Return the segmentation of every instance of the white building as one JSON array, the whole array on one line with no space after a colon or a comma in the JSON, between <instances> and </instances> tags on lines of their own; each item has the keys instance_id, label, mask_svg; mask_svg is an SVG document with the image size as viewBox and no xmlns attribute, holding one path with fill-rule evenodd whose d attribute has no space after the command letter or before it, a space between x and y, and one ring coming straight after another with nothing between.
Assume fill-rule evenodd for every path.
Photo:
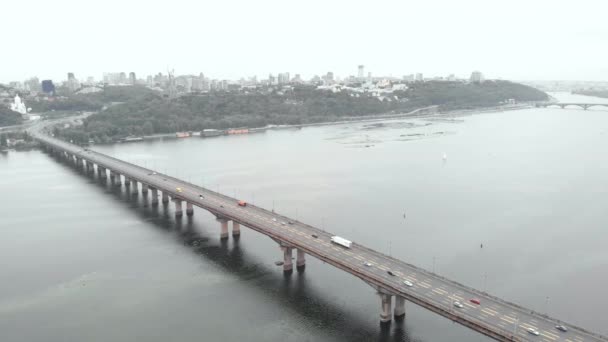
<instances>
[{"instance_id":1,"label":"white building","mask_svg":"<svg viewBox=\"0 0 608 342\"><path fill-rule=\"evenodd\" d=\"M13 102L10 107L12 111L18 112L19 113L23 115L26 115L27 113L27 109L24 102L23 102L19 96L20 95L16 95Z\"/></svg>"},{"instance_id":2,"label":"white building","mask_svg":"<svg viewBox=\"0 0 608 342\"><path fill-rule=\"evenodd\" d=\"M470 82L473 83L480 83L484 82L484 74L479 71L473 71L470 78Z\"/></svg>"}]
</instances>

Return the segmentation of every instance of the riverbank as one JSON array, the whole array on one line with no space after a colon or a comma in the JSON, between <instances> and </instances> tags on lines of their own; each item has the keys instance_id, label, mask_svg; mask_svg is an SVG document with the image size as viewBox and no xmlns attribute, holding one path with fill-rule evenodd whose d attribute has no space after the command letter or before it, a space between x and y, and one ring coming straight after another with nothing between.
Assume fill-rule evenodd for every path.
<instances>
[{"instance_id":1,"label":"riverbank","mask_svg":"<svg viewBox=\"0 0 608 342\"><path fill-rule=\"evenodd\" d=\"M269 130L296 129L300 129L308 127L314 127L338 125L351 123L368 122L375 122L393 119L420 118L439 116L465 116L474 114L491 113L525 109L534 107L534 104L528 103L522 104L513 104L481 108L476 109L440 111L438 106L430 106L416 109L406 113L392 113L376 115L372 115L347 118L343 120L293 125L273 125L243 129L247 133L231 134L226 132L231 130L218 130L219 134L215 134L211 136L205 136L199 132L189 132L194 135L184 136L182 132L173 133L146 135L139 137L133 137L105 144L98 143L93 145L106 145L128 143L132 143L155 140L168 140L191 138L212 138L217 136L250 134L263 133Z\"/></svg>"}]
</instances>

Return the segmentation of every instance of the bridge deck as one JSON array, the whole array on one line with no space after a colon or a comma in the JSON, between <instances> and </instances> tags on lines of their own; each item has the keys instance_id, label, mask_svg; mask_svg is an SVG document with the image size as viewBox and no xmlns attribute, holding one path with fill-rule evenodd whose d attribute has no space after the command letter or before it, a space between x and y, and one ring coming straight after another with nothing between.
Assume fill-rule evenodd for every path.
<instances>
[{"instance_id":1,"label":"bridge deck","mask_svg":"<svg viewBox=\"0 0 608 342\"><path fill-rule=\"evenodd\" d=\"M541 341L547 342L564 341L578 342L587 341L608 341L605 337L597 335L564 323L570 330L566 333L556 330L557 320L540 314L460 284L355 243L349 249L330 243L332 234L292 219L250 204L245 207L238 206L235 199L199 186L159 173L153 174L152 170L128 163L112 157L63 142L37 132L33 132L34 137L44 144L58 150L64 151L136 180L167 193L174 198L182 199L215 214L223 216L277 240L288 244L324 261L357 277L380 289L401 297L498 340ZM526 331L529 327L540 331L540 336L533 336ZM469 302L471 298L479 298L482 305L476 305ZM460 302L465 306L460 309L453 306L455 300ZM410 288L404 284L406 279L415 285ZM388 275L387 270L392 270L395 276ZM181 194L176 191L177 187L182 189ZM364 266L367 261L372 266Z\"/></svg>"}]
</instances>

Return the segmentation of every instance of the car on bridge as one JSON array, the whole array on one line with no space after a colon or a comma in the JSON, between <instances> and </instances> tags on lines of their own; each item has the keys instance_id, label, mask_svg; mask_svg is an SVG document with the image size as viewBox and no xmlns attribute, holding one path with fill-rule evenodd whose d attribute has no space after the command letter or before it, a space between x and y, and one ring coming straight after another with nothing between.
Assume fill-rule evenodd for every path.
<instances>
[{"instance_id":1,"label":"car on bridge","mask_svg":"<svg viewBox=\"0 0 608 342\"><path fill-rule=\"evenodd\" d=\"M403 282L406 286L411 287L413 286L413 283L407 280L406 280Z\"/></svg>"},{"instance_id":2,"label":"car on bridge","mask_svg":"<svg viewBox=\"0 0 608 342\"><path fill-rule=\"evenodd\" d=\"M178 193L182 193L182 188L178 187L177 186L176 190Z\"/></svg>"},{"instance_id":3,"label":"car on bridge","mask_svg":"<svg viewBox=\"0 0 608 342\"><path fill-rule=\"evenodd\" d=\"M479 299L475 298L471 298L473 299L470 299L470 302L474 304L479 305L481 304Z\"/></svg>"},{"instance_id":4,"label":"car on bridge","mask_svg":"<svg viewBox=\"0 0 608 342\"><path fill-rule=\"evenodd\" d=\"M240 199L237 203L239 207L240 206L245 207L247 204L245 201L241 200Z\"/></svg>"},{"instance_id":5,"label":"car on bridge","mask_svg":"<svg viewBox=\"0 0 608 342\"><path fill-rule=\"evenodd\" d=\"M565 326L561 325L557 325L555 328L558 330L562 331L563 332L567 332L568 330Z\"/></svg>"},{"instance_id":6,"label":"car on bridge","mask_svg":"<svg viewBox=\"0 0 608 342\"><path fill-rule=\"evenodd\" d=\"M463 308L464 306L463 304L458 301L456 301L452 304L457 308Z\"/></svg>"},{"instance_id":7,"label":"car on bridge","mask_svg":"<svg viewBox=\"0 0 608 342\"><path fill-rule=\"evenodd\" d=\"M530 334L535 336L539 336L540 334L536 329L532 328L528 328L526 331Z\"/></svg>"}]
</instances>

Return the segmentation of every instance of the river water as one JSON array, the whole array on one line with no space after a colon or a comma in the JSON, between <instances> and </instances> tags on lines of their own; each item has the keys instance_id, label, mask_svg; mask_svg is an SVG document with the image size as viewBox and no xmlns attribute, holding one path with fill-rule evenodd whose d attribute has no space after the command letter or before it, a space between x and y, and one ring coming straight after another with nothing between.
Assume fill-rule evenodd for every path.
<instances>
[{"instance_id":1,"label":"river water","mask_svg":"<svg viewBox=\"0 0 608 342\"><path fill-rule=\"evenodd\" d=\"M203 139L194 138L94 147L99 151L146 166L283 213L474 287L604 334L608 333L605 285L608 281L608 157L608 108L598 107L589 110L546 108L457 116L359 123ZM219 224L206 212L196 209L194 219L175 222L171 208L152 208L141 198L86 176L38 151L0 154L0 318L1 341L489 341L484 337L408 303L406 320L383 330L378 323L380 303L371 286L309 256L305 273L285 277L274 262L282 257L274 241L244 228L239 241L219 242ZM608 101L565 94L555 94L561 101Z\"/></svg>"}]
</instances>

